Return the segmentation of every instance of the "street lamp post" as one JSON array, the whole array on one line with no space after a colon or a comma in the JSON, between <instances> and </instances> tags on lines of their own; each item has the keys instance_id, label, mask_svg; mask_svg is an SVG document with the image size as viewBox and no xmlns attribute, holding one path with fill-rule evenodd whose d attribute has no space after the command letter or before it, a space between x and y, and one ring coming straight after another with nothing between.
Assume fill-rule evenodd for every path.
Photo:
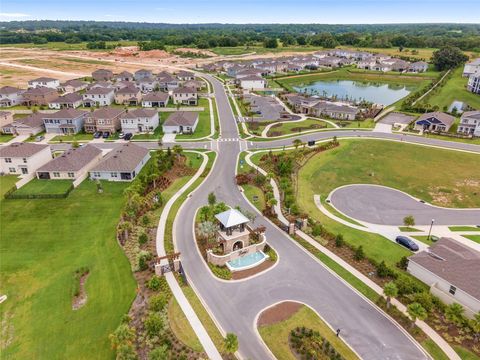
<instances>
[{"instance_id":1,"label":"street lamp post","mask_svg":"<svg viewBox=\"0 0 480 360\"><path fill-rule=\"evenodd\" d=\"M433 225L435 220L433 219L432 218L431 223L428 235L427 240L430 240L431 232Z\"/></svg>"}]
</instances>

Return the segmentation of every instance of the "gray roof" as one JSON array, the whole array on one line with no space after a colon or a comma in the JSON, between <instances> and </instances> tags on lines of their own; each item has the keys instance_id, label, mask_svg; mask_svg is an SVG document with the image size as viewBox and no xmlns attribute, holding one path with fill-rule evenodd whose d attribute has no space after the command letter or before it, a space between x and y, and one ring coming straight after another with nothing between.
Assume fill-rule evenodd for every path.
<instances>
[{"instance_id":1,"label":"gray roof","mask_svg":"<svg viewBox=\"0 0 480 360\"><path fill-rule=\"evenodd\" d=\"M95 74L104 74L113 75L113 72L111 70L107 69L98 69L94 71L93 70L92 75Z\"/></svg>"},{"instance_id":2,"label":"gray roof","mask_svg":"<svg viewBox=\"0 0 480 360\"><path fill-rule=\"evenodd\" d=\"M462 114L462 119L465 118L471 118L480 120L480 111L467 111Z\"/></svg>"},{"instance_id":3,"label":"gray roof","mask_svg":"<svg viewBox=\"0 0 480 360\"><path fill-rule=\"evenodd\" d=\"M173 112L167 119L164 123L163 125L168 126L193 126L197 120L199 116L198 112L190 112L180 111L178 112Z\"/></svg>"},{"instance_id":4,"label":"gray roof","mask_svg":"<svg viewBox=\"0 0 480 360\"><path fill-rule=\"evenodd\" d=\"M150 118L157 114L157 110L153 109L138 108L138 109L131 110L122 115L122 118L129 119L135 119L140 117L145 118Z\"/></svg>"},{"instance_id":5,"label":"gray roof","mask_svg":"<svg viewBox=\"0 0 480 360\"><path fill-rule=\"evenodd\" d=\"M445 280L452 285L474 297L475 299L480 300L480 252L450 238L441 238L428 249L410 257L409 260L419 265Z\"/></svg>"},{"instance_id":6,"label":"gray roof","mask_svg":"<svg viewBox=\"0 0 480 360\"><path fill-rule=\"evenodd\" d=\"M95 172L96 171L100 172L105 171L123 171L130 172L134 170L145 157L149 153L148 149L132 143L125 143L109 152L102 161L91 170L91 171Z\"/></svg>"},{"instance_id":7,"label":"gray roof","mask_svg":"<svg viewBox=\"0 0 480 360\"><path fill-rule=\"evenodd\" d=\"M34 96L40 95L44 95L52 93L57 93L57 90L53 89L54 88L42 87L38 87L36 88L32 88L27 90L24 94L25 96L32 95L36 95Z\"/></svg>"},{"instance_id":8,"label":"gray roof","mask_svg":"<svg viewBox=\"0 0 480 360\"><path fill-rule=\"evenodd\" d=\"M27 142L23 142L21 143L13 143L7 146L0 147L0 157L28 157L32 156L50 146L46 145L38 144Z\"/></svg>"},{"instance_id":9,"label":"gray roof","mask_svg":"<svg viewBox=\"0 0 480 360\"><path fill-rule=\"evenodd\" d=\"M85 82L77 79L74 79L66 81L61 85L64 86L69 86L78 87L87 85L88 83Z\"/></svg>"},{"instance_id":10,"label":"gray roof","mask_svg":"<svg viewBox=\"0 0 480 360\"><path fill-rule=\"evenodd\" d=\"M138 89L132 85L121 88L118 90L117 90L116 94L137 94L140 90Z\"/></svg>"},{"instance_id":11,"label":"gray roof","mask_svg":"<svg viewBox=\"0 0 480 360\"><path fill-rule=\"evenodd\" d=\"M21 124L25 126L34 128L39 127L43 125L43 119L49 115L42 113L34 113L22 118L18 118L12 123L17 125Z\"/></svg>"},{"instance_id":12,"label":"gray roof","mask_svg":"<svg viewBox=\"0 0 480 360\"><path fill-rule=\"evenodd\" d=\"M52 114L44 114L43 118L50 119L74 119L82 116L88 113L88 111L75 109L68 108L64 108Z\"/></svg>"},{"instance_id":13,"label":"gray roof","mask_svg":"<svg viewBox=\"0 0 480 360\"><path fill-rule=\"evenodd\" d=\"M429 112L431 113L426 113L420 116L417 120L417 122L424 120L431 119L429 118L434 118L440 121L444 124L448 126L452 125L455 121L455 117L452 116L442 112Z\"/></svg>"},{"instance_id":14,"label":"gray roof","mask_svg":"<svg viewBox=\"0 0 480 360\"><path fill-rule=\"evenodd\" d=\"M197 90L193 88L185 87L180 87L173 90L174 95L175 94L185 93L189 94L193 93L197 93Z\"/></svg>"},{"instance_id":15,"label":"gray roof","mask_svg":"<svg viewBox=\"0 0 480 360\"><path fill-rule=\"evenodd\" d=\"M91 88L86 91L85 94L89 94L98 95L108 94L114 91L114 89L113 88L101 87L94 87L96 88Z\"/></svg>"},{"instance_id":16,"label":"gray roof","mask_svg":"<svg viewBox=\"0 0 480 360\"><path fill-rule=\"evenodd\" d=\"M82 100L82 96L80 94L76 93L69 93L64 95L63 95L52 101L50 102L55 103L66 103L77 102Z\"/></svg>"},{"instance_id":17,"label":"gray roof","mask_svg":"<svg viewBox=\"0 0 480 360\"><path fill-rule=\"evenodd\" d=\"M10 86L4 86L0 88L0 94L5 94L5 95L17 93L25 91L22 89Z\"/></svg>"},{"instance_id":18,"label":"gray roof","mask_svg":"<svg viewBox=\"0 0 480 360\"><path fill-rule=\"evenodd\" d=\"M152 92L145 95L144 95L142 100L147 101L167 101L168 97L169 99L169 95L168 93L157 91L159 92Z\"/></svg>"},{"instance_id":19,"label":"gray roof","mask_svg":"<svg viewBox=\"0 0 480 360\"><path fill-rule=\"evenodd\" d=\"M33 79L27 82L30 84L34 82L44 82L57 81L57 79L48 77L38 77L40 78Z\"/></svg>"},{"instance_id":20,"label":"gray roof","mask_svg":"<svg viewBox=\"0 0 480 360\"><path fill-rule=\"evenodd\" d=\"M40 172L59 171L76 171L80 170L85 166L90 163L93 159L102 153L100 149L92 145L87 145L77 148L73 148L65 152L61 155L55 158L43 166L36 170Z\"/></svg>"},{"instance_id":21,"label":"gray roof","mask_svg":"<svg viewBox=\"0 0 480 360\"><path fill-rule=\"evenodd\" d=\"M244 224L249 222L249 219L245 216L239 211L235 209L230 209L228 210L223 212L216 215L215 214L216 219L220 221L222 225L228 228L229 227L238 226L236 225Z\"/></svg>"},{"instance_id":22,"label":"gray roof","mask_svg":"<svg viewBox=\"0 0 480 360\"><path fill-rule=\"evenodd\" d=\"M126 111L125 109L121 108L104 107L96 110L92 113L91 112L91 116L92 118L103 119L109 119L114 118L118 116Z\"/></svg>"},{"instance_id":23,"label":"gray roof","mask_svg":"<svg viewBox=\"0 0 480 360\"><path fill-rule=\"evenodd\" d=\"M264 81L266 80L261 77L256 75L248 75L250 76L246 76L239 79L239 81Z\"/></svg>"}]
</instances>

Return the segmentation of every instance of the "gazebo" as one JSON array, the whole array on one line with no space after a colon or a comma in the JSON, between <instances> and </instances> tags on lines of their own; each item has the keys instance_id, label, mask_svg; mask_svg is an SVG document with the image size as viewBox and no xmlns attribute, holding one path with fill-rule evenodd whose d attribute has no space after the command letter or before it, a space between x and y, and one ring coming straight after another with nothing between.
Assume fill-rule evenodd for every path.
<instances>
[{"instance_id":1,"label":"gazebo","mask_svg":"<svg viewBox=\"0 0 480 360\"><path fill-rule=\"evenodd\" d=\"M246 226L249 221L249 219L236 209L230 209L216 215L215 216L220 225L220 229L218 232L218 240L222 245L224 254L227 254L231 252L248 246L250 241L250 229Z\"/></svg>"}]
</instances>

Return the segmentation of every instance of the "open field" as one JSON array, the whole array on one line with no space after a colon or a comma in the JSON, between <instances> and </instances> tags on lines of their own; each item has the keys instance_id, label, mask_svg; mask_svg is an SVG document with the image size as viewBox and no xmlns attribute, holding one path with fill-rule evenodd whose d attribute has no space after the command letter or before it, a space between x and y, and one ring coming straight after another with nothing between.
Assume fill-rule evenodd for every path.
<instances>
[{"instance_id":1,"label":"open field","mask_svg":"<svg viewBox=\"0 0 480 360\"><path fill-rule=\"evenodd\" d=\"M338 337L335 334L329 326L323 321L318 316L315 312L303 304L295 313L286 319L278 322L259 326L258 330L262 338L278 360L293 360L297 359L290 349L288 340L290 331L298 327L304 327L318 331L322 337L328 340L335 350L341 354L345 360L349 360L358 359L354 352Z\"/></svg>"},{"instance_id":2,"label":"open field","mask_svg":"<svg viewBox=\"0 0 480 360\"><path fill-rule=\"evenodd\" d=\"M462 77L463 65L453 71L452 75L442 87L428 95L422 102L428 103L435 106L436 104L442 111L446 107L448 108L454 100L463 101L475 109L480 109L480 96L466 90L466 86L468 82L468 78Z\"/></svg>"},{"instance_id":3,"label":"open field","mask_svg":"<svg viewBox=\"0 0 480 360\"><path fill-rule=\"evenodd\" d=\"M30 195L53 194L63 194L70 188L72 184L72 180L40 180L35 178L29 182L25 185L19 189L15 191L15 195Z\"/></svg>"},{"instance_id":4,"label":"open field","mask_svg":"<svg viewBox=\"0 0 480 360\"><path fill-rule=\"evenodd\" d=\"M66 358L77 359L88 358L102 359L115 357L107 336L119 325L123 315L127 312L135 295L135 282L132 276L129 263L115 238L115 230L124 202L123 191L128 184L120 183L103 183L104 193L98 194L94 183L86 180L65 199L25 200L1 200L1 210L2 260L1 264L2 292L8 296L8 300L2 304L2 355L7 358ZM90 274L86 282L87 302L80 310L72 310L72 289L76 286L74 272L81 267L88 267ZM12 183L8 177L0 177L2 192L6 181Z\"/></svg>"},{"instance_id":5,"label":"open field","mask_svg":"<svg viewBox=\"0 0 480 360\"><path fill-rule=\"evenodd\" d=\"M267 134L269 136L278 136L282 135L295 133L303 131L316 130L325 128L325 129L334 127L330 124L321 120L310 118L308 118L303 121L299 122L283 122L278 125L280 126L272 126L269 130Z\"/></svg>"}]
</instances>

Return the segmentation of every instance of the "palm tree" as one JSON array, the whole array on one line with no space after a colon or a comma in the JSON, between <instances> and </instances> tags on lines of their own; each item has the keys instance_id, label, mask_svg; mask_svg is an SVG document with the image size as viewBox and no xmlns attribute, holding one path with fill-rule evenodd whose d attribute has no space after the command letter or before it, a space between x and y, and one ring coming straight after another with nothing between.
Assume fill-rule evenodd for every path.
<instances>
[{"instance_id":1,"label":"palm tree","mask_svg":"<svg viewBox=\"0 0 480 360\"><path fill-rule=\"evenodd\" d=\"M274 210L274 206L276 206L278 202L277 201L274 197L271 198L267 200L267 205L269 208L272 215L275 213Z\"/></svg>"},{"instance_id":2,"label":"palm tree","mask_svg":"<svg viewBox=\"0 0 480 360\"><path fill-rule=\"evenodd\" d=\"M451 303L445 310L445 315L447 320L457 325L461 325L465 320L464 315L464 307L457 303Z\"/></svg>"},{"instance_id":3,"label":"palm tree","mask_svg":"<svg viewBox=\"0 0 480 360\"><path fill-rule=\"evenodd\" d=\"M128 240L129 236L129 231L131 231L133 227L133 226L130 221L125 221L120 224L119 229L122 233L122 239L126 241Z\"/></svg>"},{"instance_id":4,"label":"palm tree","mask_svg":"<svg viewBox=\"0 0 480 360\"><path fill-rule=\"evenodd\" d=\"M416 320L418 319L422 321L426 319L427 317L427 313L425 309L418 303L417 302L413 302L407 306L407 311L412 320L411 328L413 329L415 325Z\"/></svg>"},{"instance_id":5,"label":"palm tree","mask_svg":"<svg viewBox=\"0 0 480 360\"><path fill-rule=\"evenodd\" d=\"M396 285L393 281L392 281L384 285L384 287L383 292L386 297L387 305L387 309L389 309L391 304L391 299L392 297L396 297L398 294L398 289Z\"/></svg>"},{"instance_id":6,"label":"palm tree","mask_svg":"<svg viewBox=\"0 0 480 360\"><path fill-rule=\"evenodd\" d=\"M235 353L238 349L239 344L238 343L238 339L236 335L232 333L227 333L227 334L224 340L224 347L226 352L230 354L231 354Z\"/></svg>"},{"instance_id":7,"label":"palm tree","mask_svg":"<svg viewBox=\"0 0 480 360\"><path fill-rule=\"evenodd\" d=\"M470 320L470 327L471 327L473 331L474 341L477 342L480 337L480 312L476 314L472 320Z\"/></svg>"},{"instance_id":8,"label":"palm tree","mask_svg":"<svg viewBox=\"0 0 480 360\"><path fill-rule=\"evenodd\" d=\"M210 221L204 221L197 226L198 235L207 240L207 244L209 248L213 247L216 243L216 241L214 242L209 241L215 236L215 235L218 230L218 226L212 222Z\"/></svg>"}]
</instances>

